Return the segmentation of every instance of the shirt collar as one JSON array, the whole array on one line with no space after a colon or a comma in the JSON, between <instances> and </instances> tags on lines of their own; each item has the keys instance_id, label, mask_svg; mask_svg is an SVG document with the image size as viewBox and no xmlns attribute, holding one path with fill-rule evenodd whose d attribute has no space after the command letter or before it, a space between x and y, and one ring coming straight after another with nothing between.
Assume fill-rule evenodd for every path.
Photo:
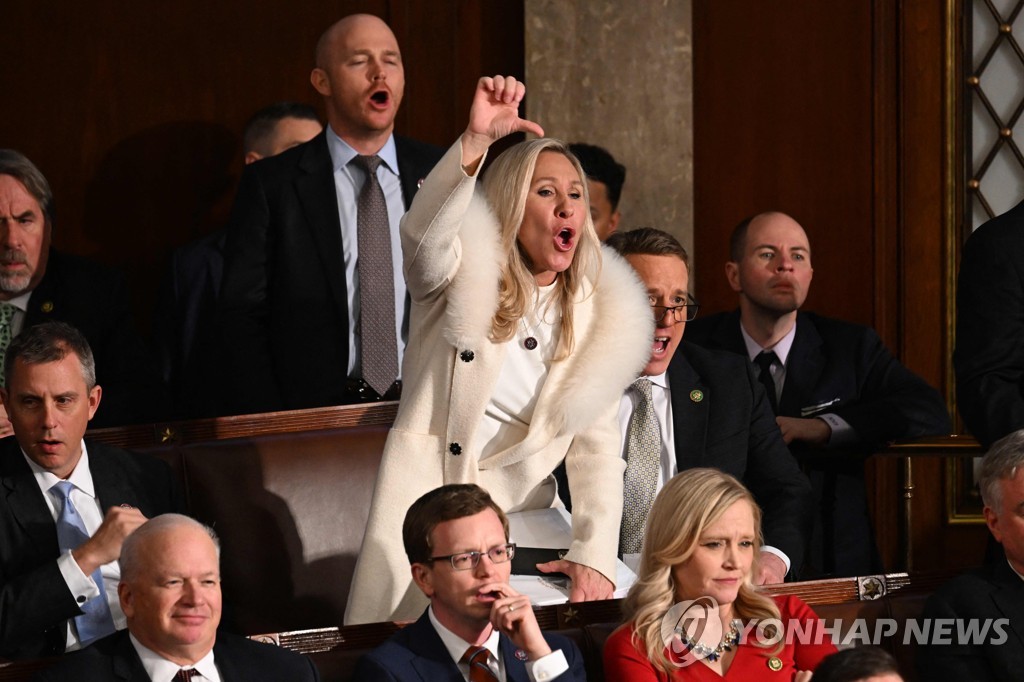
<instances>
[{"instance_id":1,"label":"shirt collar","mask_svg":"<svg viewBox=\"0 0 1024 682\"><path fill-rule=\"evenodd\" d=\"M81 443L82 452L81 457L68 479L76 488L92 498L96 497L95 489L90 467L87 449L84 440ZM41 467L30 458L22 449L22 455L30 468L39 487L45 495L60 480L57 476Z\"/></svg>"},{"instance_id":2,"label":"shirt collar","mask_svg":"<svg viewBox=\"0 0 1024 682\"><path fill-rule=\"evenodd\" d=\"M651 375L646 377L653 385L664 389L668 389L667 376L667 371L661 373L657 375Z\"/></svg>"},{"instance_id":3,"label":"shirt collar","mask_svg":"<svg viewBox=\"0 0 1024 682\"><path fill-rule=\"evenodd\" d=\"M346 167L359 153L335 133L328 124L326 133L329 151L332 161L332 167L335 172ZM388 138L385 144L377 153L385 165L393 174L398 175L397 152L393 133Z\"/></svg>"},{"instance_id":4,"label":"shirt collar","mask_svg":"<svg viewBox=\"0 0 1024 682\"><path fill-rule=\"evenodd\" d=\"M780 362L784 367L795 338L796 327L795 323L788 333L772 347L768 348L761 347L747 332L741 322L740 329L749 358L752 362L761 351L774 351Z\"/></svg>"},{"instance_id":5,"label":"shirt collar","mask_svg":"<svg viewBox=\"0 0 1024 682\"><path fill-rule=\"evenodd\" d=\"M150 679L156 682L171 682L179 670L183 668L193 668L199 672L203 678L212 682L220 682L221 678L215 664L213 648L203 657L193 664L186 666L182 666L167 660L159 654L141 644L134 635L130 634L130 641L138 654Z\"/></svg>"},{"instance_id":6,"label":"shirt collar","mask_svg":"<svg viewBox=\"0 0 1024 682\"><path fill-rule=\"evenodd\" d=\"M440 623L436 617L431 606L428 610L428 616L436 631L453 661L458 664L468 648L475 645L467 642ZM499 632L492 628L490 636L483 644L496 662L500 660L499 653Z\"/></svg>"},{"instance_id":7,"label":"shirt collar","mask_svg":"<svg viewBox=\"0 0 1024 682\"><path fill-rule=\"evenodd\" d=\"M9 304L13 306L22 312L27 311L28 303L33 292L30 290L22 294L5 301Z\"/></svg>"}]
</instances>

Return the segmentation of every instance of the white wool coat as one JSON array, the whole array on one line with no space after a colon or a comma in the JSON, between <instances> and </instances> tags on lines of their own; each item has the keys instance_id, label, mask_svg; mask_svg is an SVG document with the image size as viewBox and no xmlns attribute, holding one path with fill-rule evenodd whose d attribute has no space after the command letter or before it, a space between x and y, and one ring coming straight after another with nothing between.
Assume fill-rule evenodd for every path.
<instances>
[{"instance_id":1,"label":"white wool coat","mask_svg":"<svg viewBox=\"0 0 1024 682\"><path fill-rule=\"evenodd\" d=\"M457 142L430 174L401 225L404 268L412 303L409 337L403 364L403 397L385 448L345 617L346 624L418 618L428 601L413 584L400 530L408 507L422 494L448 483L475 483L485 488L504 511L517 511L549 507L555 498L551 472L565 459L573 503L573 538L566 559L594 568L614 582L624 471L617 414L620 397L648 361L654 325L644 288L628 263L603 246L600 272L590 273L574 308L575 347L569 358L551 363L524 440L481 461L476 433L498 379L508 343L488 338L496 309L501 262L499 222L461 165L461 145Z\"/></svg>"}]
</instances>

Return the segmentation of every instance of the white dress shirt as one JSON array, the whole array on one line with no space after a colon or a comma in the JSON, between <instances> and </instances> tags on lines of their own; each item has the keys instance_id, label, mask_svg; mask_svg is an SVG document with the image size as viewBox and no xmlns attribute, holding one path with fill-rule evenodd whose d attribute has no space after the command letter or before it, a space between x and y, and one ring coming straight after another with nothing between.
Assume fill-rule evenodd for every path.
<instances>
[{"instance_id":1,"label":"white dress shirt","mask_svg":"<svg viewBox=\"0 0 1024 682\"><path fill-rule=\"evenodd\" d=\"M555 678L570 669L562 650L556 649L549 654L534 661L525 661L525 668L530 679L535 682L544 682ZM438 621L431 606L427 612L430 621L452 659L457 665L464 678L468 682L470 673L468 664L459 663L465 653L472 645L453 633ZM488 665L499 681L504 682L507 678L499 646L499 632L493 628L490 636L482 645L489 651Z\"/></svg>"},{"instance_id":2,"label":"white dress shirt","mask_svg":"<svg viewBox=\"0 0 1024 682\"><path fill-rule=\"evenodd\" d=\"M70 494L71 500L79 514L90 537L97 531L103 520L102 501L98 499L90 469L87 449L83 440L81 458L68 479L75 487ZM81 569L70 551L64 551L57 561L60 571L72 595L76 598L94 599L100 595L100 588ZM101 567L105 596L109 605L115 628L119 630L126 628L126 619L121 609L117 591L120 575L119 565L116 560ZM51 489L60 481L58 477L36 464L22 451L55 523L60 513L60 500ZM72 651L81 647L74 619L68 619L65 650Z\"/></svg>"},{"instance_id":3,"label":"white dress shirt","mask_svg":"<svg viewBox=\"0 0 1024 682\"><path fill-rule=\"evenodd\" d=\"M19 334L23 327L29 300L33 291L30 290L20 295L10 299L6 302L14 306L16 309L11 322L11 337L12 339Z\"/></svg>"},{"instance_id":4,"label":"white dress shirt","mask_svg":"<svg viewBox=\"0 0 1024 682\"><path fill-rule=\"evenodd\" d=\"M194 664L183 666L167 660L157 653L141 644L135 636L130 634L130 640L141 660L143 667L152 682L172 682L179 670L193 668L196 672L192 675L192 680L201 680L211 682L221 682L221 676L215 664L214 653L212 649L202 658Z\"/></svg>"},{"instance_id":5,"label":"white dress shirt","mask_svg":"<svg viewBox=\"0 0 1024 682\"><path fill-rule=\"evenodd\" d=\"M357 208L359 195L366 180L366 172L350 163L359 153L344 141L328 126L326 133L333 169L341 229L348 307L349 364L347 370L349 377L361 377L361 339L356 333L360 310L359 290ZM391 237L391 251L394 279L396 338L398 342L398 365L400 374L408 332L406 304L407 289L402 269L403 260L399 232L399 224L405 209L399 173L396 147L393 134L377 154L383 160L377 170L377 176L386 200Z\"/></svg>"}]
</instances>

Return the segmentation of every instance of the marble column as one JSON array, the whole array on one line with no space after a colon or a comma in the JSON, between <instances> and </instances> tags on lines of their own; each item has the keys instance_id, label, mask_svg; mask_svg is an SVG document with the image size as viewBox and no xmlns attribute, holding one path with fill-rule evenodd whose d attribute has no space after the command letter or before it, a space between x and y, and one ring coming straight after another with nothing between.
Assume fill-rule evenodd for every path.
<instances>
[{"instance_id":1,"label":"marble column","mask_svg":"<svg viewBox=\"0 0 1024 682\"><path fill-rule=\"evenodd\" d=\"M655 2L626 2L622 0L525 0L525 39L527 98L527 115L544 127L548 136L600 145L628 168L620 206L623 216L619 230L646 225L661 228L677 236L692 254L693 236L692 51L691 0L662 0Z\"/></svg>"}]
</instances>

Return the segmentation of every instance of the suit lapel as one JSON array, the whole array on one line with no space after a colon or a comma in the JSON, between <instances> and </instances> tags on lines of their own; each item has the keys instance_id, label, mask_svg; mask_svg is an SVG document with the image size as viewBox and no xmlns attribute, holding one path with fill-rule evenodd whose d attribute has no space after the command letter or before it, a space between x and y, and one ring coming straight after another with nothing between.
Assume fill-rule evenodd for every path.
<instances>
[{"instance_id":1,"label":"suit lapel","mask_svg":"<svg viewBox=\"0 0 1024 682\"><path fill-rule=\"evenodd\" d=\"M527 672L525 662L516 656L517 652L523 652L506 636L500 633L499 640L499 646L505 671L507 682L530 682L530 678Z\"/></svg>"},{"instance_id":2,"label":"suit lapel","mask_svg":"<svg viewBox=\"0 0 1024 682\"><path fill-rule=\"evenodd\" d=\"M395 140L399 174L405 208L408 210L421 183L429 172L429 169L423 169L424 161L416 152L414 146L405 138L395 135Z\"/></svg>"},{"instance_id":3,"label":"suit lapel","mask_svg":"<svg viewBox=\"0 0 1024 682\"><path fill-rule=\"evenodd\" d=\"M684 348L679 348L669 367L668 376L672 409L673 435L677 468L682 471L702 465L703 455L705 448L709 410L709 403L712 398L700 377L686 358Z\"/></svg>"},{"instance_id":4,"label":"suit lapel","mask_svg":"<svg viewBox=\"0 0 1024 682\"><path fill-rule=\"evenodd\" d=\"M402 634L407 646L416 656L411 662L423 682L464 682L462 675L430 621L426 611L416 622L406 627Z\"/></svg>"},{"instance_id":5,"label":"suit lapel","mask_svg":"<svg viewBox=\"0 0 1024 682\"><path fill-rule=\"evenodd\" d=\"M51 513L15 439L11 437L3 443L0 467L0 480L2 480L2 492L6 497L7 506L16 522L35 547L38 554L55 558L59 555L58 543L54 521Z\"/></svg>"},{"instance_id":6,"label":"suit lapel","mask_svg":"<svg viewBox=\"0 0 1024 682\"><path fill-rule=\"evenodd\" d=\"M815 326L805 315L798 314L795 338L786 362L786 374L783 390L779 402L779 414L783 416L800 417L802 408L809 406L814 396L814 392L825 366L825 360L822 350L822 340Z\"/></svg>"},{"instance_id":7,"label":"suit lapel","mask_svg":"<svg viewBox=\"0 0 1024 682\"><path fill-rule=\"evenodd\" d=\"M112 669L116 679L121 680L127 680L131 682L150 682L149 677L129 637L127 630L123 630L113 636L117 638L112 657Z\"/></svg>"},{"instance_id":8,"label":"suit lapel","mask_svg":"<svg viewBox=\"0 0 1024 682\"><path fill-rule=\"evenodd\" d=\"M338 204L332 164L325 130L305 146L299 165L300 172L294 181L295 189L307 225L317 245L320 258L340 315L347 320L347 293L344 267L340 267L343 252Z\"/></svg>"}]
</instances>

